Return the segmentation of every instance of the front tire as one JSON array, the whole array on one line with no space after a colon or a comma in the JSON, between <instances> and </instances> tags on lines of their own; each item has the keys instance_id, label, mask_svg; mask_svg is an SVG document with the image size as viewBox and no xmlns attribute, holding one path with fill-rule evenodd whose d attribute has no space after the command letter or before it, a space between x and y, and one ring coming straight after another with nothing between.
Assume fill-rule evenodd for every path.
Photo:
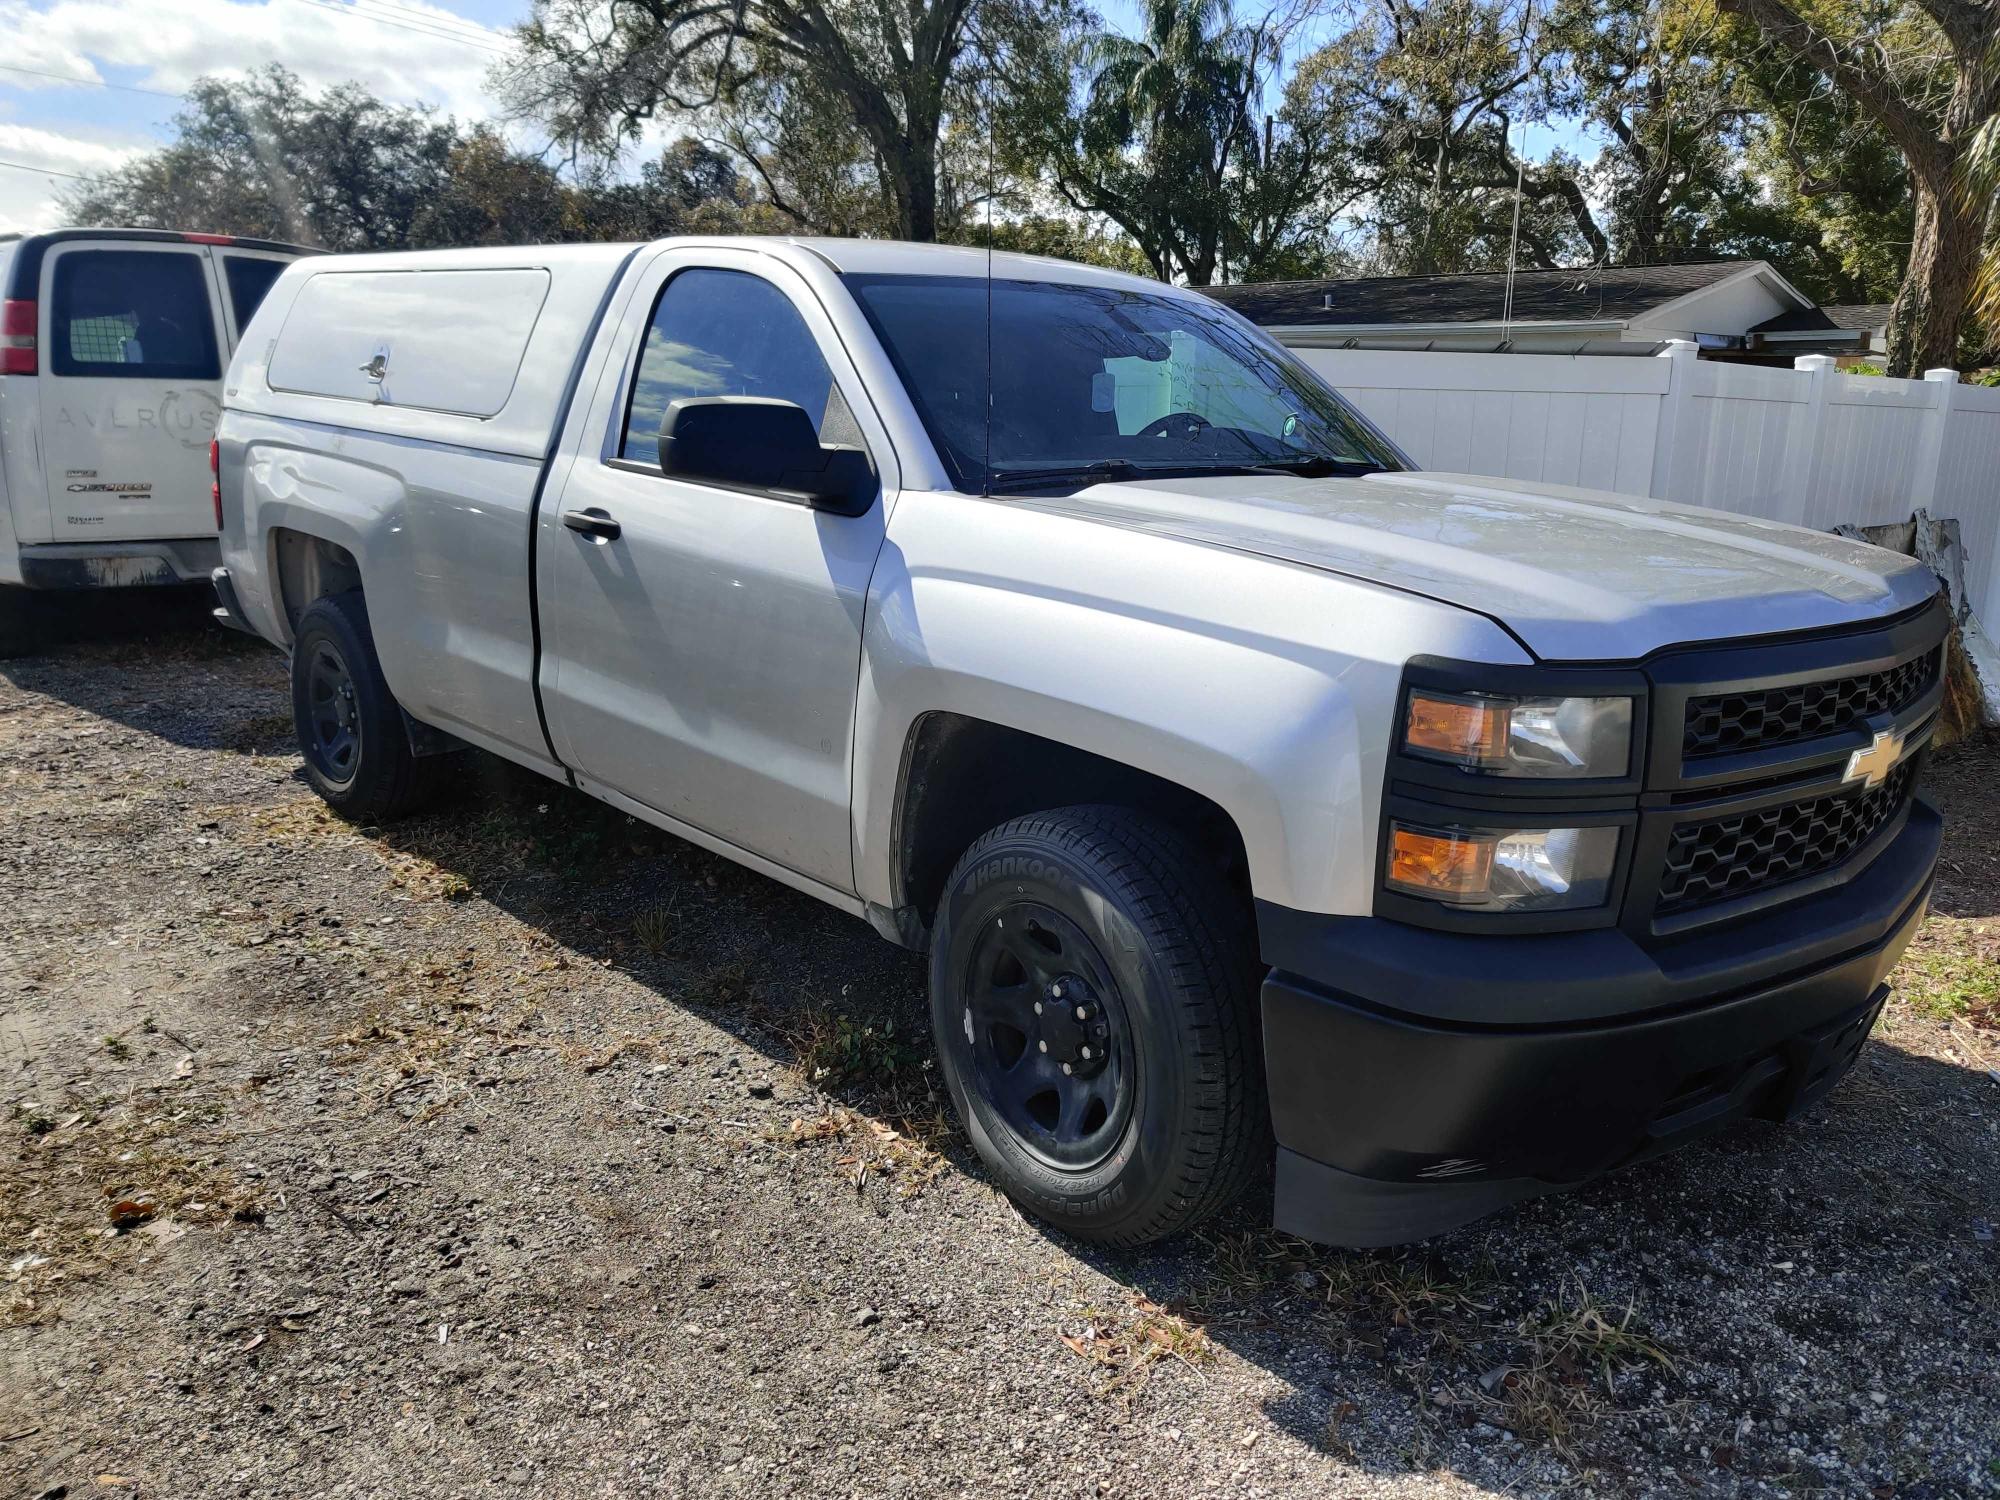
<instances>
[{"instance_id":1,"label":"front tire","mask_svg":"<svg viewBox=\"0 0 2000 1500\"><path fill-rule=\"evenodd\" d=\"M427 763L413 755L401 711L389 689L376 653L363 597L357 590L318 599L301 614L294 640L291 677L295 731L308 779L323 800L343 815L361 821L388 821L414 812L430 798L435 784Z\"/></svg>"},{"instance_id":2,"label":"front tire","mask_svg":"<svg viewBox=\"0 0 2000 1500\"><path fill-rule=\"evenodd\" d=\"M1122 1247L1147 1243L1187 1229L1227 1205L1254 1172L1267 1133L1254 1016L1256 985L1242 901L1193 847L1164 823L1129 809L1090 805L1034 814L995 828L969 848L945 886L932 943L930 984L934 1029L944 1079L977 1150L1003 1189L1027 1211L1085 1240Z\"/></svg>"}]
</instances>

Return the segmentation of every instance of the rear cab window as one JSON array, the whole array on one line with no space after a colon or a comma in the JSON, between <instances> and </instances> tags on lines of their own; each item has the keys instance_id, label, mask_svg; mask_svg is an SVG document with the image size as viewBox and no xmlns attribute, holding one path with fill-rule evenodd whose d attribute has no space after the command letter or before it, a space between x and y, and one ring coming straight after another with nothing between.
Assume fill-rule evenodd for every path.
<instances>
[{"instance_id":1,"label":"rear cab window","mask_svg":"<svg viewBox=\"0 0 2000 1500\"><path fill-rule=\"evenodd\" d=\"M49 369L55 376L214 381L222 372L206 259L200 251L82 249L65 252L54 261L51 294Z\"/></svg>"}]
</instances>

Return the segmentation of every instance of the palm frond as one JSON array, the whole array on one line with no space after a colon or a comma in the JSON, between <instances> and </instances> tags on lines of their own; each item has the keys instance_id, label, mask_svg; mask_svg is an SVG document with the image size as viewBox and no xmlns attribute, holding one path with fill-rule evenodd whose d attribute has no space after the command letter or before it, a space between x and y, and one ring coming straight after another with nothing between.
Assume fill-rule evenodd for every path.
<instances>
[{"instance_id":1,"label":"palm frond","mask_svg":"<svg viewBox=\"0 0 2000 1500\"><path fill-rule=\"evenodd\" d=\"M1990 331L2000 330L2000 115L1988 119L1973 140L1961 162L1959 190L1966 207L1984 211L1985 233L1982 250L1971 293L1972 309Z\"/></svg>"}]
</instances>

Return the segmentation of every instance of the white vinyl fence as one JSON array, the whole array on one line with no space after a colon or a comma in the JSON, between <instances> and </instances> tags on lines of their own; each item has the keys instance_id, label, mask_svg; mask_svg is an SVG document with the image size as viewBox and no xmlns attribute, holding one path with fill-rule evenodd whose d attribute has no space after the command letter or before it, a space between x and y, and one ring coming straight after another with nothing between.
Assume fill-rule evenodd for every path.
<instances>
[{"instance_id":1,"label":"white vinyl fence","mask_svg":"<svg viewBox=\"0 0 2000 1500\"><path fill-rule=\"evenodd\" d=\"M2000 388L1970 387L1942 369L1916 381L1842 374L1828 356L1802 356L1791 370L1701 361L1693 345L1676 341L1656 358L1298 348L1296 352L1427 468L1610 489L1821 528L1903 522L1918 508L1959 521L1967 560L1969 600L1990 629L2000 618Z\"/></svg>"}]
</instances>

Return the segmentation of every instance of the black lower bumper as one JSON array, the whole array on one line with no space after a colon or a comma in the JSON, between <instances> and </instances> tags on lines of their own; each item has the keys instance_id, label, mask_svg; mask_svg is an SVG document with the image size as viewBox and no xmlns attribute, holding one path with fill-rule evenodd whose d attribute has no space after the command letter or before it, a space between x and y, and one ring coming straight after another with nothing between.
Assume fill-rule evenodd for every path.
<instances>
[{"instance_id":1,"label":"black lower bumper","mask_svg":"<svg viewBox=\"0 0 2000 1500\"><path fill-rule=\"evenodd\" d=\"M1626 1163L1670 1149L1737 1117L1790 1118L1823 1096L1853 1063L1888 994L1884 983L1925 910L1941 832L1937 813L1919 801L1897 839L1848 884L1785 908L1782 921L1753 923L1654 955L1616 933L1529 938L1436 933L1374 918L1301 918L1295 913L1261 910L1267 957L1279 958L1263 989L1265 1053L1278 1155L1277 1227L1329 1243L1359 1246L1402 1243L1453 1227L1520 1198L1577 1184ZM1578 1015L1594 990L1596 1016Z\"/></svg>"},{"instance_id":2,"label":"black lower bumper","mask_svg":"<svg viewBox=\"0 0 2000 1500\"><path fill-rule=\"evenodd\" d=\"M153 541L37 544L21 547L20 560L23 586L34 589L56 591L132 587L168 587L205 581L219 561L219 542L205 537Z\"/></svg>"}]
</instances>

